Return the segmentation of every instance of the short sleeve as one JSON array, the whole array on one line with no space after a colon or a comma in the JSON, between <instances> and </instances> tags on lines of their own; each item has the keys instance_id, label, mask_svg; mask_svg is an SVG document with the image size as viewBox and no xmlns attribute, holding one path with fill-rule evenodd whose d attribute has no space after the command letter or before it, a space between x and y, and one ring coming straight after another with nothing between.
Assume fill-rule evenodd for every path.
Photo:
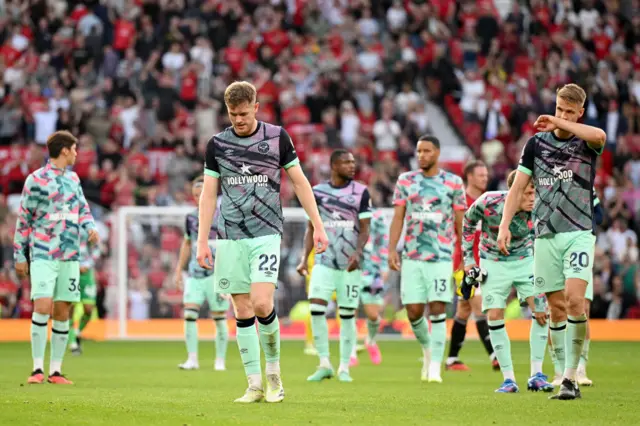
<instances>
[{"instance_id":1,"label":"short sleeve","mask_svg":"<svg viewBox=\"0 0 640 426\"><path fill-rule=\"evenodd\" d=\"M532 136L526 143L523 149L522 155L519 163L518 170L532 177L534 167L535 153L535 136Z\"/></svg>"},{"instance_id":2,"label":"short sleeve","mask_svg":"<svg viewBox=\"0 0 640 426\"><path fill-rule=\"evenodd\" d=\"M465 192L464 191L463 184L462 180L458 178L456 182L455 181L455 186L453 190L453 209L456 211L464 211L467 209Z\"/></svg>"},{"instance_id":3,"label":"short sleeve","mask_svg":"<svg viewBox=\"0 0 640 426\"><path fill-rule=\"evenodd\" d=\"M219 166L215 157L215 143L214 138L211 138L207 145L205 157L204 174L216 178L220 178L220 171Z\"/></svg>"},{"instance_id":4,"label":"short sleeve","mask_svg":"<svg viewBox=\"0 0 640 426\"><path fill-rule=\"evenodd\" d=\"M585 142L589 148L599 156L603 153L605 148L605 144L601 145L603 146L595 147L591 145L587 142Z\"/></svg>"},{"instance_id":5,"label":"short sleeve","mask_svg":"<svg viewBox=\"0 0 640 426\"><path fill-rule=\"evenodd\" d=\"M280 152L280 166L287 169L294 166L299 164L299 160L294 146L291 138L287 131L283 128L281 128L279 144Z\"/></svg>"},{"instance_id":6,"label":"short sleeve","mask_svg":"<svg viewBox=\"0 0 640 426\"><path fill-rule=\"evenodd\" d=\"M405 206L407 202L406 187L402 182L400 177L395 186L393 197L393 206Z\"/></svg>"},{"instance_id":7,"label":"short sleeve","mask_svg":"<svg viewBox=\"0 0 640 426\"><path fill-rule=\"evenodd\" d=\"M365 188L361 200L359 211L359 216L358 214L359 219L365 219L373 217L371 198L368 189Z\"/></svg>"}]
</instances>

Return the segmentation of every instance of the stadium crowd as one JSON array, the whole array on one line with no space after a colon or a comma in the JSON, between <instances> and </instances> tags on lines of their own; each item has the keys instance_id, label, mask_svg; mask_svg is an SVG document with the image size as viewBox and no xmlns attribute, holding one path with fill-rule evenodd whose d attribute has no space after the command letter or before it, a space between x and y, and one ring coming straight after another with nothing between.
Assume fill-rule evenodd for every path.
<instances>
[{"instance_id":1,"label":"stadium crowd","mask_svg":"<svg viewBox=\"0 0 640 426\"><path fill-rule=\"evenodd\" d=\"M505 175L516 165L524 141L534 133L532 125L538 113L553 111L556 86L569 82L579 82L589 92L584 121L602 127L610 138L596 178L596 188L608 215L598 235L593 318L640 317L640 274L637 270L640 212L640 2L577 0L513 2L511 12L502 20L492 0L270 0L84 0L0 0L0 185L0 305L2 317L31 317L28 282L18 282L12 269L12 244L16 205L25 177L47 160L42 146L50 132L67 128L79 137L77 170L105 241L113 241L109 218L122 205L192 205L189 181L201 172L206 140L228 124L221 93L233 79L251 80L259 90L260 119L282 124L292 136L304 169L314 184L328 176L330 150L343 146L358 157L358 179L369 185L375 206L388 207L397 174L412 167L415 140L431 128L424 96L442 106L452 126L476 156L490 165L490 189L504 188ZM171 279L182 232L177 228L132 223L130 231L130 318L178 317L182 298ZM104 289L114 286L112 245L105 243L103 259L98 263L101 311L113 305L113 293ZM304 283L294 276L295 262L282 269L281 310L285 312L304 295ZM295 206L293 191L284 179L283 205ZM301 243L285 235L283 250L296 251Z\"/></svg>"}]
</instances>

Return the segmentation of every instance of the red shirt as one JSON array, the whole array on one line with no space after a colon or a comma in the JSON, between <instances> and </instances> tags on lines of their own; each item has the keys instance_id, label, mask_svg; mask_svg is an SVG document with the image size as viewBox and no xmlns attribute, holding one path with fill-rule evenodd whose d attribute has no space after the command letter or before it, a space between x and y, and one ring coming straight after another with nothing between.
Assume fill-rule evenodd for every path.
<instances>
[{"instance_id":1,"label":"red shirt","mask_svg":"<svg viewBox=\"0 0 640 426\"><path fill-rule=\"evenodd\" d=\"M230 47L224 50L224 59L228 64L234 74L239 74L242 70L244 65L244 61L245 53L242 49Z\"/></svg>"},{"instance_id":2,"label":"red shirt","mask_svg":"<svg viewBox=\"0 0 640 426\"><path fill-rule=\"evenodd\" d=\"M296 124L305 124L309 123L311 118L309 110L305 105L300 105L292 107L285 109L282 113L282 121L285 126Z\"/></svg>"},{"instance_id":3,"label":"red shirt","mask_svg":"<svg viewBox=\"0 0 640 426\"><path fill-rule=\"evenodd\" d=\"M270 31L264 33L263 36L264 43L272 49L274 56L278 56L282 51L282 50L288 46L290 41L286 32L281 29L278 29Z\"/></svg>"},{"instance_id":4,"label":"red shirt","mask_svg":"<svg viewBox=\"0 0 640 426\"><path fill-rule=\"evenodd\" d=\"M135 28L134 24L128 21L123 19L116 20L114 31L114 40L113 45L114 49L121 51L128 49L131 45L135 34Z\"/></svg>"},{"instance_id":5,"label":"red shirt","mask_svg":"<svg viewBox=\"0 0 640 426\"><path fill-rule=\"evenodd\" d=\"M598 34L594 34L592 38L594 45L595 54L598 59L601 60L605 58L608 55L609 49L612 43L611 39L604 33L600 33Z\"/></svg>"},{"instance_id":6,"label":"red shirt","mask_svg":"<svg viewBox=\"0 0 640 426\"><path fill-rule=\"evenodd\" d=\"M461 245L461 241L457 241L455 246L454 257L454 271L464 267L463 261L463 257ZM481 233L480 229L477 229L475 235L474 239L473 248L474 258L477 265L479 265L479 244ZM465 193L466 198L467 208L475 202L474 198L470 197L468 193Z\"/></svg>"},{"instance_id":7,"label":"red shirt","mask_svg":"<svg viewBox=\"0 0 640 426\"><path fill-rule=\"evenodd\" d=\"M180 98L185 101L193 101L197 99L197 74L194 72L189 72L183 77L182 82L180 94Z\"/></svg>"}]
</instances>

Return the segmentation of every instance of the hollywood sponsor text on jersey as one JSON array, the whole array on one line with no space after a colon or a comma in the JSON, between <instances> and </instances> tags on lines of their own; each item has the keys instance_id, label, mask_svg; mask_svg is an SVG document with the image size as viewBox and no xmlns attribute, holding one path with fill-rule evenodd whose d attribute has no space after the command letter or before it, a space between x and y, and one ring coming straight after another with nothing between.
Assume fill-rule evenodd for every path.
<instances>
[{"instance_id":1,"label":"hollywood sponsor text on jersey","mask_svg":"<svg viewBox=\"0 0 640 426\"><path fill-rule=\"evenodd\" d=\"M331 220L324 221L325 228L340 228L353 229L355 226L355 221L351 220L343 220L342 216L341 216L340 212L335 211L331 213Z\"/></svg>"},{"instance_id":2,"label":"hollywood sponsor text on jersey","mask_svg":"<svg viewBox=\"0 0 640 426\"><path fill-rule=\"evenodd\" d=\"M228 176L224 177L226 185L233 186L240 185L255 184L259 186L268 186L269 177L265 174L250 174L252 166L247 164L243 163L240 169L243 175L237 176Z\"/></svg>"},{"instance_id":3,"label":"hollywood sponsor text on jersey","mask_svg":"<svg viewBox=\"0 0 640 426\"><path fill-rule=\"evenodd\" d=\"M70 212L70 206L64 205L61 212L57 212L48 214L47 217L50 221L69 221L73 223L79 223L79 213L74 213Z\"/></svg>"},{"instance_id":4,"label":"hollywood sponsor text on jersey","mask_svg":"<svg viewBox=\"0 0 640 426\"><path fill-rule=\"evenodd\" d=\"M444 217L443 213L439 212L434 212L432 203L425 201L422 207L424 211L418 212L411 212L411 218L416 220L425 221L430 221L438 224L442 223Z\"/></svg>"},{"instance_id":5,"label":"hollywood sponsor text on jersey","mask_svg":"<svg viewBox=\"0 0 640 426\"><path fill-rule=\"evenodd\" d=\"M554 175L553 177L538 177L538 185L543 186L552 186L555 182L559 180L562 182L572 182L573 178L573 171L569 169L565 169L561 166L555 165L552 170Z\"/></svg>"}]
</instances>

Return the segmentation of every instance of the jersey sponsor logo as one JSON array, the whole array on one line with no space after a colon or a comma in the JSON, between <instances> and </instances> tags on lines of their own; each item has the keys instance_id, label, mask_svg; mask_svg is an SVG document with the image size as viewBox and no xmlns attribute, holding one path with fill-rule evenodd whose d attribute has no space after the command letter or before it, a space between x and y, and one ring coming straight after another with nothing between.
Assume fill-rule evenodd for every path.
<instances>
[{"instance_id":1,"label":"jersey sponsor logo","mask_svg":"<svg viewBox=\"0 0 640 426\"><path fill-rule=\"evenodd\" d=\"M53 213L49 214L49 220L54 221L70 221L74 223L78 223L79 219L79 213L70 213L70 208L68 205L64 205L61 212Z\"/></svg>"},{"instance_id":2,"label":"jersey sponsor logo","mask_svg":"<svg viewBox=\"0 0 640 426\"><path fill-rule=\"evenodd\" d=\"M339 212L333 212L331 215L332 219L324 222L325 228L347 228L353 229L355 226L355 222L352 220L344 220Z\"/></svg>"},{"instance_id":3,"label":"jersey sponsor logo","mask_svg":"<svg viewBox=\"0 0 640 426\"><path fill-rule=\"evenodd\" d=\"M225 177L225 184L231 186L238 185L255 184L259 186L268 186L269 176L262 174L255 174L257 175L250 174L252 165L247 165L244 163L242 163L241 170L242 176L229 176Z\"/></svg>"},{"instance_id":4,"label":"jersey sponsor logo","mask_svg":"<svg viewBox=\"0 0 640 426\"><path fill-rule=\"evenodd\" d=\"M258 150L261 154L265 154L270 151L269 150L270 148L268 143L266 142L261 142L258 146Z\"/></svg>"},{"instance_id":5,"label":"jersey sponsor logo","mask_svg":"<svg viewBox=\"0 0 640 426\"><path fill-rule=\"evenodd\" d=\"M411 213L411 218L415 220L424 221L429 221L438 224L442 223L444 217L443 213L439 212L433 212L433 206L429 203L424 202L423 206L423 211L419 212L415 212Z\"/></svg>"},{"instance_id":6,"label":"jersey sponsor logo","mask_svg":"<svg viewBox=\"0 0 640 426\"><path fill-rule=\"evenodd\" d=\"M564 183L573 181L573 171L569 169L565 169L561 166L554 166L552 172L553 170L554 177L538 177L538 185L543 186L551 186L555 184L559 180Z\"/></svg>"}]
</instances>

